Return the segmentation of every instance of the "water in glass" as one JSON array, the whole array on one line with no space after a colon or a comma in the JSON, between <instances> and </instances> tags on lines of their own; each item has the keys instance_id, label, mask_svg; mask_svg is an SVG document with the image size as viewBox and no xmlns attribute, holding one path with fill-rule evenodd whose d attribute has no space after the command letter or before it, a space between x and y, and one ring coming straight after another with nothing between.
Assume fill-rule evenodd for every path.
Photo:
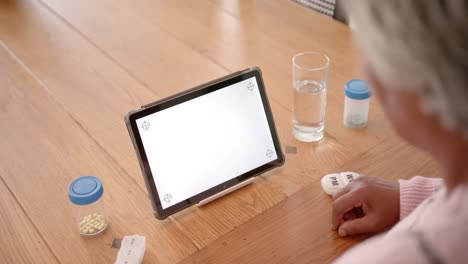
<instances>
[{"instance_id":1,"label":"water in glass","mask_svg":"<svg viewBox=\"0 0 468 264\"><path fill-rule=\"evenodd\" d=\"M294 90L294 98L293 121L293 134L300 140L306 142L312 142L320 140L323 136L324 128L324 122L326 103L326 94L327 88L325 82L320 82L307 80L297 81Z\"/></svg>"}]
</instances>

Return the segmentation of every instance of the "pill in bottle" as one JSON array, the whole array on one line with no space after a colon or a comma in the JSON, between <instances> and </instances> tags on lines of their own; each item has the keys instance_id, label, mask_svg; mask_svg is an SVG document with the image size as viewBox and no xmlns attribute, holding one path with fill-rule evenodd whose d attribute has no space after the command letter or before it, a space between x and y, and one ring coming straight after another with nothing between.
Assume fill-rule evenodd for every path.
<instances>
[{"instance_id":1,"label":"pill in bottle","mask_svg":"<svg viewBox=\"0 0 468 264\"><path fill-rule=\"evenodd\" d=\"M368 116L370 99L371 93L369 89L363 80L350 80L345 84L344 91L345 95L344 112L344 126L352 128L362 128L367 126L368 120Z\"/></svg>"},{"instance_id":2,"label":"pill in bottle","mask_svg":"<svg viewBox=\"0 0 468 264\"><path fill-rule=\"evenodd\" d=\"M81 176L70 183L68 187L68 195L69 199L76 207L76 225L81 236L96 236L104 232L108 225L107 220L105 216L101 198L103 194L103 186L101 181L96 176Z\"/></svg>"}]
</instances>

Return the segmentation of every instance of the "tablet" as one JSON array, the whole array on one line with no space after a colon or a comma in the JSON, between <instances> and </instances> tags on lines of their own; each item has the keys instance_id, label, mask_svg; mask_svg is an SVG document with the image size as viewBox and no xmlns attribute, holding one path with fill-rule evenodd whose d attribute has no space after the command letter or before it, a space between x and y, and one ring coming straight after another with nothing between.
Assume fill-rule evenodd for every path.
<instances>
[{"instance_id":1,"label":"tablet","mask_svg":"<svg viewBox=\"0 0 468 264\"><path fill-rule=\"evenodd\" d=\"M259 68L251 68L224 77L148 105L127 114L125 118L126 124L138 158L155 214L158 219L163 219L172 214L259 174L283 164L284 160L270 107Z\"/></svg>"}]
</instances>

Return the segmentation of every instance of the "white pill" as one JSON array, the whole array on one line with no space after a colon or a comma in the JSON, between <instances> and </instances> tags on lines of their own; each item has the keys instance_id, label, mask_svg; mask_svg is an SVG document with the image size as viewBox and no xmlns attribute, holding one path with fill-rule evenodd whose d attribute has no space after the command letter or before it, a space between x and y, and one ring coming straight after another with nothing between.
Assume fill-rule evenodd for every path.
<instances>
[{"instance_id":1,"label":"white pill","mask_svg":"<svg viewBox=\"0 0 468 264\"><path fill-rule=\"evenodd\" d=\"M338 173L328 174L322 177L321 181L321 185L324 192L332 196L335 195L343 188L348 184L353 181L360 175L354 172L341 172L343 173Z\"/></svg>"}]
</instances>

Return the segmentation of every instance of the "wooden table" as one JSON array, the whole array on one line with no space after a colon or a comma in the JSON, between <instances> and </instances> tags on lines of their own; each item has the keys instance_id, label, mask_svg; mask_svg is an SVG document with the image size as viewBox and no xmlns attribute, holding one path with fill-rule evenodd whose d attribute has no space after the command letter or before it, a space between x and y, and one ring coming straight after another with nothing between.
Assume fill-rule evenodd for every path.
<instances>
[{"instance_id":1,"label":"wooden table","mask_svg":"<svg viewBox=\"0 0 468 264\"><path fill-rule=\"evenodd\" d=\"M148 241L144 263L245 263L328 262L361 238L342 239L330 230L331 199L321 192L319 179L325 173L350 170L391 179L408 178L416 174L437 174L438 170L430 158L401 142L394 134L375 100L371 103L369 127L363 130L346 129L342 126L343 98L342 86L347 80L360 77L357 48L347 27L290 1L249 1L83 0L8 0L0 3L0 257L4 263L113 263L118 251L111 247L112 239L134 234L144 235ZM131 109L226 74L250 66L261 66L283 147L297 147L297 154L287 154L287 162L282 168L262 176L254 184L201 208L189 208L163 221L154 218L143 179L122 118ZM326 119L326 134L323 140L314 144L299 143L291 135L291 56L302 51L322 51L331 57ZM104 205L111 225L101 237L88 239L80 237L75 227L74 208L67 199L66 185L74 178L81 175L98 175L105 186Z\"/></svg>"}]
</instances>

